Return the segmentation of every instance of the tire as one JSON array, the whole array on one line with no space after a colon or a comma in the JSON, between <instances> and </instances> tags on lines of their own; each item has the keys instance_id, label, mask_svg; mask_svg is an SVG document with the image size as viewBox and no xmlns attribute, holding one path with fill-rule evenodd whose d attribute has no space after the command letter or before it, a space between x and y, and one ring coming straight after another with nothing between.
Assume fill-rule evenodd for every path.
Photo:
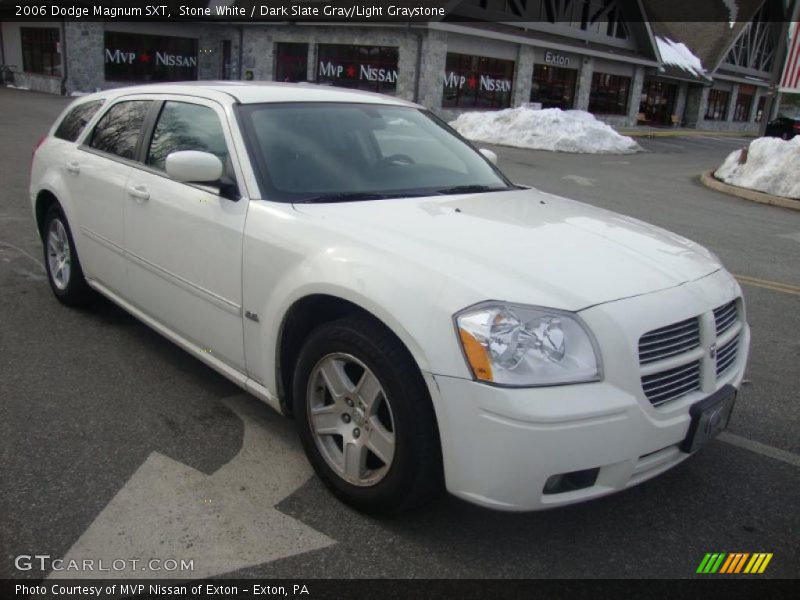
<instances>
[{"instance_id":1,"label":"tire","mask_svg":"<svg viewBox=\"0 0 800 600\"><path fill-rule=\"evenodd\" d=\"M376 514L396 513L424 504L437 496L443 488L443 474L440 442L434 411L426 385L414 360L403 344L383 325L371 318L356 315L322 325L311 333L300 352L293 382L294 413L297 427L306 453L316 473L336 496L360 511Z\"/></svg>"},{"instance_id":2,"label":"tire","mask_svg":"<svg viewBox=\"0 0 800 600\"><path fill-rule=\"evenodd\" d=\"M91 298L92 292L85 279L77 253L71 231L64 213L57 204L53 204L48 210L45 216L43 232L44 261L50 286L57 299L62 303L69 306L85 306Z\"/></svg>"}]
</instances>

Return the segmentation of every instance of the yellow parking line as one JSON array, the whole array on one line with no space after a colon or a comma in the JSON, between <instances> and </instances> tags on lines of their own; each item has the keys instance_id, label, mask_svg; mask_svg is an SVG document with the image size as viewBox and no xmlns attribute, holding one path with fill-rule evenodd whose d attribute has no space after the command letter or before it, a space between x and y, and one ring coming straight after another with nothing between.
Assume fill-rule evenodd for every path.
<instances>
[{"instance_id":1,"label":"yellow parking line","mask_svg":"<svg viewBox=\"0 0 800 600\"><path fill-rule=\"evenodd\" d=\"M736 279L741 283L784 293L800 296L800 286L767 280L760 279L748 276L740 275L735 275Z\"/></svg>"}]
</instances>

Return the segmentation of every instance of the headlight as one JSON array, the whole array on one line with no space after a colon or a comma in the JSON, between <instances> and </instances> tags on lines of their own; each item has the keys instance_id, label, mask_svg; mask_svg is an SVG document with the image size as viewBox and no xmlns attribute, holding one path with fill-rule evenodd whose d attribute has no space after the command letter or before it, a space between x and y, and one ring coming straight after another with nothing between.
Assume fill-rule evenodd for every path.
<instances>
[{"instance_id":1,"label":"headlight","mask_svg":"<svg viewBox=\"0 0 800 600\"><path fill-rule=\"evenodd\" d=\"M556 310L495 302L487 302L464 310L454 317L464 354L475 378L482 381L511 386L537 386L596 381L601 378L600 358L593 337L577 315Z\"/></svg>"}]
</instances>

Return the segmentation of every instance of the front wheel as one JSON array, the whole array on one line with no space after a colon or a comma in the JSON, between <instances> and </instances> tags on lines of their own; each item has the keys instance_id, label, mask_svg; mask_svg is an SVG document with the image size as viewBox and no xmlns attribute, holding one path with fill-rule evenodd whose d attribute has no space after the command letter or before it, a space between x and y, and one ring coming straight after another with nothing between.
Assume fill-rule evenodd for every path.
<instances>
[{"instance_id":1,"label":"front wheel","mask_svg":"<svg viewBox=\"0 0 800 600\"><path fill-rule=\"evenodd\" d=\"M376 513L398 512L422 504L436 495L442 488L441 452L436 422L429 394L414 360L400 341L382 325L367 317L350 317L321 326L313 332L301 350L294 379L294 414L305 450L317 474L336 495L359 510Z\"/></svg>"},{"instance_id":2,"label":"front wheel","mask_svg":"<svg viewBox=\"0 0 800 600\"><path fill-rule=\"evenodd\" d=\"M74 241L66 218L59 206L54 204L48 210L45 217L43 232L44 253L45 265L51 289L59 301L70 306L82 306L91 298L91 290L85 280L75 247Z\"/></svg>"}]
</instances>

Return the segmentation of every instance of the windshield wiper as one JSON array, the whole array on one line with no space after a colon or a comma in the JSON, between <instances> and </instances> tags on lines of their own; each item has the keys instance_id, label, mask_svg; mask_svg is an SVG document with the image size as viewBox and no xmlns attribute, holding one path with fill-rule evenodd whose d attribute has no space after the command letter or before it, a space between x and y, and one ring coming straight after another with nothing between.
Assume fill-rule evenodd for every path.
<instances>
[{"instance_id":1,"label":"windshield wiper","mask_svg":"<svg viewBox=\"0 0 800 600\"><path fill-rule=\"evenodd\" d=\"M461 185L437 190L439 194L461 194L502 191L513 189L506 187L494 187L487 185Z\"/></svg>"},{"instance_id":2,"label":"windshield wiper","mask_svg":"<svg viewBox=\"0 0 800 600\"><path fill-rule=\"evenodd\" d=\"M294 203L329 203L354 201L377 200L396 198L417 197L421 195L420 193L373 193L351 192L336 193L313 196L294 201Z\"/></svg>"}]
</instances>

